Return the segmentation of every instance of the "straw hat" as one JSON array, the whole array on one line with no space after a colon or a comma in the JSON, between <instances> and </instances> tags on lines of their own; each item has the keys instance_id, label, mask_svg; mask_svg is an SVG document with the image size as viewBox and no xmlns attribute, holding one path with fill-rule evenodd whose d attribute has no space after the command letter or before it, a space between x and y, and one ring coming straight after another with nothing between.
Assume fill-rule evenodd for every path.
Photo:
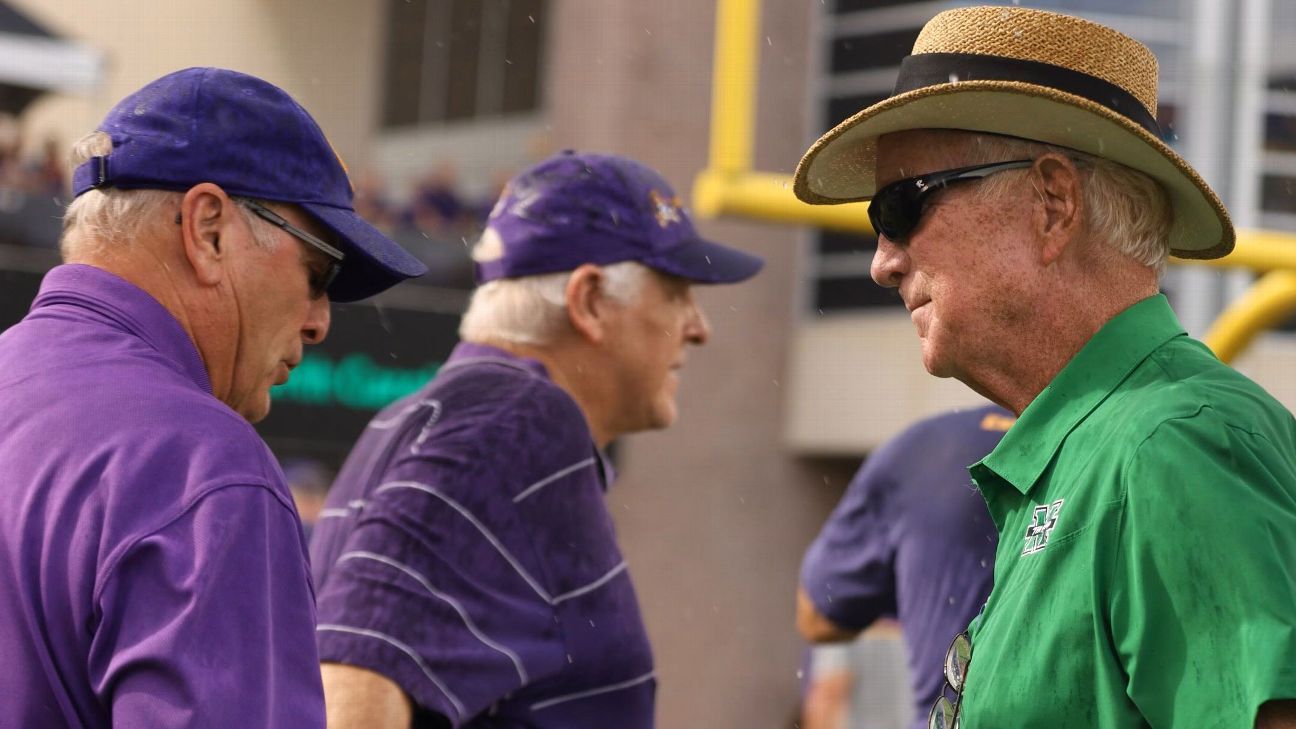
<instances>
[{"instance_id":1,"label":"straw hat","mask_svg":"<svg viewBox=\"0 0 1296 729\"><path fill-rule=\"evenodd\" d=\"M795 175L794 190L799 199L812 204L835 204L869 199L876 191L875 158L877 137L888 133L916 129L956 129L1000 134L1062 146L1105 158L1150 175L1166 189L1173 207L1174 222L1170 237L1172 254L1184 258L1219 258L1234 249L1234 230L1222 202L1189 164L1162 141L1156 119L1158 63L1148 47L1109 28L1071 16L1021 7L969 7L942 12L927 23L901 67L893 95L849 118L821 137L802 158Z\"/></svg>"}]
</instances>

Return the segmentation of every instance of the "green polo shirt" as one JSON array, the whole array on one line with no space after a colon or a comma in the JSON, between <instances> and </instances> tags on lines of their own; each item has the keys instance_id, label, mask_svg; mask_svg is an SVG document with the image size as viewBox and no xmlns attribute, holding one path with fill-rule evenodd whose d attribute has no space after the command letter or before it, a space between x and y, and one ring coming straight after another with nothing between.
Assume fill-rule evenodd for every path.
<instances>
[{"instance_id":1,"label":"green polo shirt","mask_svg":"<svg viewBox=\"0 0 1296 729\"><path fill-rule=\"evenodd\" d=\"M1000 531L993 593L971 629L973 652L961 710L965 729L1251 728L1258 706L1269 699L1296 697L1296 423L1289 412L1257 385L1217 360L1203 344L1186 336L1164 297L1157 295L1128 308L1103 327L1025 411L995 450L970 470Z\"/></svg>"}]
</instances>

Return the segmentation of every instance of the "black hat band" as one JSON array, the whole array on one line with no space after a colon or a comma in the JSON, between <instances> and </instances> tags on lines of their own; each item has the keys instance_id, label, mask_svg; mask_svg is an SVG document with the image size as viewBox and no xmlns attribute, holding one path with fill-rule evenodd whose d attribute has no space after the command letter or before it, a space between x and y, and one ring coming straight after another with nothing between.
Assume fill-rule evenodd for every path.
<instances>
[{"instance_id":1,"label":"black hat band","mask_svg":"<svg viewBox=\"0 0 1296 729\"><path fill-rule=\"evenodd\" d=\"M925 53L906 56L902 61L894 90L895 95L928 87L962 81L997 81L1022 82L1049 88L1079 96L1111 110L1129 119L1158 138L1162 138L1160 127L1144 105L1122 88L1102 79L1081 72L1047 63L981 54L943 53Z\"/></svg>"}]
</instances>

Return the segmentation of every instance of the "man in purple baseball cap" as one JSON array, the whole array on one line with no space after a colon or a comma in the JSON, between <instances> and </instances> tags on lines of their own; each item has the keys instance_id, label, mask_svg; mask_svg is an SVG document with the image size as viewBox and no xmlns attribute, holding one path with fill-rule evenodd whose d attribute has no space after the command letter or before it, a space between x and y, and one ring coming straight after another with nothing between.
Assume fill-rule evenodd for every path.
<instances>
[{"instance_id":1,"label":"man in purple baseball cap","mask_svg":"<svg viewBox=\"0 0 1296 729\"><path fill-rule=\"evenodd\" d=\"M282 471L251 425L269 412L271 386L285 381L307 345L322 341L329 327L329 300L358 300L424 271L421 264L355 215L345 169L314 121L288 94L264 81L232 71L194 68L167 75L123 100L73 151L75 199L66 212L61 247L66 264L49 271L27 318L0 336L0 594L0 727L323 727L324 705L314 638L314 603L304 538Z\"/></svg>"},{"instance_id":2,"label":"man in purple baseball cap","mask_svg":"<svg viewBox=\"0 0 1296 729\"><path fill-rule=\"evenodd\" d=\"M376 416L345 463L312 538L312 563L319 596L319 645L331 728L382 729L415 726L649 729L653 724L655 684L653 661L633 588L602 497L614 478L602 449L622 434L670 426L676 417L676 388L688 345L704 345L711 331L692 295L691 284L740 282L758 272L762 259L699 238L672 188L654 171L638 162L615 156L563 153L519 174L507 186L474 253L480 283L459 329L463 340L432 383Z\"/></svg>"}]
</instances>

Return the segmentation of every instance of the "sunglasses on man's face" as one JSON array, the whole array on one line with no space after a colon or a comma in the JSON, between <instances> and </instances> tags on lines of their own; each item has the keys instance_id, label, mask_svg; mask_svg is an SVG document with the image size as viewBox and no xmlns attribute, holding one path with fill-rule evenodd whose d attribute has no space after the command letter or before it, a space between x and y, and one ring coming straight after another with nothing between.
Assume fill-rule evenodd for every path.
<instances>
[{"instance_id":1,"label":"sunglasses on man's face","mask_svg":"<svg viewBox=\"0 0 1296 729\"><path fill-rule=\"evenodd\" d=\"M875 233L895 243L904 244L911 232L918 226L925 211L928 199L934 194L953 184L961 182L975 182L1002 171L1033 166L1034 160L1016 160L933 172L892 182L879 190L873 197L868 210L868 214Z\"/></svg>"},{"instance_id":2,"label":"sunglasses on man's face","mask_svg":"<svg viewBox=\"0 0 1296 729\"><path fill-rule=\"evenodd\" d=\"M319 273L311 267L309 284L312 298L317 299L322 297L341 271L341 264L345 257L343 252L315 236L291 224L284 218L268 208L253 201L241 198L237 201L259 217L322 252L332 260L325 271Z\"/></svg>"}]
</instances>

